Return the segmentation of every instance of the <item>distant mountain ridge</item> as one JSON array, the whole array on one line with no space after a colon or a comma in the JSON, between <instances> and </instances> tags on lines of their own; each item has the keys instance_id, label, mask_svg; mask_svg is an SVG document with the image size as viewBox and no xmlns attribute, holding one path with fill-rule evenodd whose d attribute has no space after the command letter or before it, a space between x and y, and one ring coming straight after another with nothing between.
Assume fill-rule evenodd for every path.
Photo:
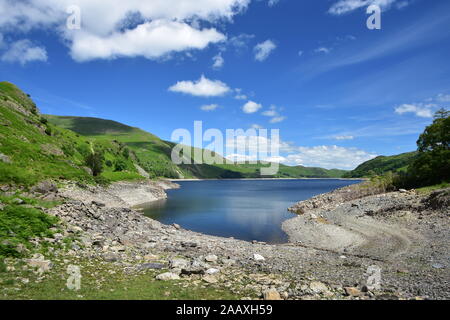
<instances>
[{"instance_id":1,"label":"distant mountain ridge","mask_svg":"<svg viewBox=\"0 0 450 320\"><path fill-rule=\"evenodd\" d=\"M177 166L172 163L170 157L174 143L162 140L156 136L143 130L114 121L97 118L65 116L60 116L46 115L47 119L53 124L92 138L99 139L117 140L125 144L133 150L137 157L139 165L147 171L151 172L156 169L155 176L163 176L171 178L201 178L205 179L222 178L260 178L260 169L271 164L247 164L243 163L233 164L217 164L213 165L199 164L184 164ZM321 168L312 168L300 166L291 167L281 164L279 172L272 177L281 178L340 178L348 171L336 169L329 170Z\"/></svg>"}]
</instances>

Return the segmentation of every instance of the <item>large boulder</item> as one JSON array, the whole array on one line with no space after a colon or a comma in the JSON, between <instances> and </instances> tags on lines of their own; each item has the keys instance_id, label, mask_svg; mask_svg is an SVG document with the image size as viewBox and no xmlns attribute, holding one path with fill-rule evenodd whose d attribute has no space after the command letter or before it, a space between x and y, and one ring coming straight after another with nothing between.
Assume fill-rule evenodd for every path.
<instances>
[{"instance_id":1,"label":"large boulder","mask_svg":"<svg viewBox=\"0 0 450 320\"><path fill-rule=\"evenodd\" d=\"M283 300L277 290L273 288L269 289L268 289L263 292L263 299L266 300Z\"/></svg>"},{"instance_id":2,"label":"large boulder","mask_svg":"<svg viewBox=\"0 0 450 320\"><path fill-rule=\"evenodd\" d=\"M50 181L42 181L35 186L31 188L31 192L36 193L45 194L58 192L58 190L57 185Z\"/></svg>"}]
</instances>

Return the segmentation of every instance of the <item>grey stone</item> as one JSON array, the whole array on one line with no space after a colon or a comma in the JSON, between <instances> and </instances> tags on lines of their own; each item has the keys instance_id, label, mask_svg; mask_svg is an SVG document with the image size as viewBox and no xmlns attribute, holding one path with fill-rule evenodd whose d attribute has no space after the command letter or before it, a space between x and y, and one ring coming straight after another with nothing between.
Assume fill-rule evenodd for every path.
<instances>
[{"instance_id":1,"label":"grey stone","mask_svg":"<svg viewBox=\"0 0 450 320\"><path fill-rule=\"evenodd\" d=\"M58 192L57 186L52 182L50 181L42 181L35 186L31 188L31 192L36 193L45 194L50 193L54 192L52 193Z\"/></svg>"},{"instance_id":2,"label":"grey stone","mask_svg":"<svg viewBox=\"0 0 450 320\"><path fill-rule=\"evenodd\" d=\"M258 254L254 254L253 257L254 260L257 261L265 261L265 259L262 255Z\"/></svg>"},{"instance_id":3,"label":"grey stone","mask_svg":"<svg viewBox=\"0 0 450 320\"><path fill-rule=\"evenodd\" d=\"M106 252L108 253L103 254L103 259L108 262L115 262L119 260L119 258L117 254L110 252Z\"/></svg>"},{"instance_id":4,"label":"grey stone","mask_svg":"<svg viewBox=\"0 0 450 320\"><path fill-rule=\"evenodd\" d=\"M190 266L190 262L187 260L179 258L173 258L175 259L171 259L169 262L170 267L175 269L178 268L182 269L187 268Z\"/></svg>"},{"instance_id":5,"label":"grey stone","mask_svg":"<svg viewBox=\"0 0 450 320\"><path fill-rule=\"evenodd\" d=\"M12 162L10 158L10 157L7 156L2 153L0 153L0 161L2 161L6 163L10 163Z\"/></svg>"},{"instance_id":6,"label":"grey stone","mask_svg":"<svg viewBox=\"0 0 450 320\"><path fill-rule=\"evenodd\" d=\"M328 288L324 283L316 281L314 281L310 283L309 288L312 292L317 293L323 293L329 290L328 289Z\"/></svg>"},{"instance_id":7,"label":"grey stone","mask_svg":"<svg viewBox=\"0 0 450 320\"><path fill-rule=\"evenodd\" d=\"M180 279L179 275L176 274L171 272L168 272L157 275L156 278L158 280L166 281L173 280L180 280Z\"/></svg>"},{"instance_id":8,"label":"grey stone","mask_svg":"<svg viewBox=\"0 0 450 320\"><path fill-rule=\"evenodd\" d=\"M210 262L216 262L218 258L217 256L212 254L213 255L208 255L205 257L205 261Z\"/></svg>"},{"instance_id":9,"label":"grey stone","mask_svg":"<svg viewBox=\"0 0 450 320\"><path fill-rule=\"evenodd\" d=\"M137 267L138 270L155 269L162 269L166 266L164 264L160 263L144 263L146 264L142 264Z\"/></svg>"}]
</instances>

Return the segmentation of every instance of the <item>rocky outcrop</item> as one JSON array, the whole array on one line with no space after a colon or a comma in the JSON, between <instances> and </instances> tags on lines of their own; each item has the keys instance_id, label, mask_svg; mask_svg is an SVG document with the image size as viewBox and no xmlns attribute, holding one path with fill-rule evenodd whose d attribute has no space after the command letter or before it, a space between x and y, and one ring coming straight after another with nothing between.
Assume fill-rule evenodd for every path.
<instances>
[{"instance_id":1,"label":"rocky outcrop","mask_svg":"<svg viewBox=\"0 0 450 320\"><path fill-rule=\"evenodd\" d=\"M141 182L117 182L107 187L93 186L81 186L77 184L70 184L61 190L60 189L60 194L65 197L87 203L94 201L99 201L103 203L108 207L132 207L167 198L165 190L178 187L180 186L167 180L155 181L146 180Z\"/></svg>"},{"instance_id":2,"label":"rocky outcrop","mask_svg":"<svg viewBox=\"0 0 450 320\"><path fill-rule=\"evenodd\" d=\"M338 206L343 203L349 201L380 193L378 190L371 188L369 184L364 183L360 184L354 185L344 187L333 191L328 193L318 195L311 198L307 200L299 202L287 209L290 211L297 214L304 214L304 213L314 209L324 209Z\"/></svg>"}]
</instances>

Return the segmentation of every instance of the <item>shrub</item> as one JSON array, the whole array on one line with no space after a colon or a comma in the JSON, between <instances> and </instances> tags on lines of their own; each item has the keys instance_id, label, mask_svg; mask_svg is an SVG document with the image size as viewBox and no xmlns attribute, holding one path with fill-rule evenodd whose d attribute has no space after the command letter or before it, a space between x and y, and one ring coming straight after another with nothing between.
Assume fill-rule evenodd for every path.
<instances>
[{"instance_id":1,"label":"shrub","mask_svg":"<svg viewBox=\"0 0 450 320\"><path fill-rule=\"evenodd\" d=\"M115 165L114 171L116 172L120 172L125 170L127 167L127 163L126 165L125 161L118 159L120 160L116 160Z\"/></svg>"},{"instance_id":2,"label":"shrub","mask_svg":"<svg viewBox=\"0 0 450 320\"><path fill-rule=\"evenodd\" d=\"M103 170L103 161L104 159L103 154L98 151L93 152L95 153L91 153L86 156L85 161L85 165L91 169L94 177L99 176Z\"/></svg>"},{"instance_id":3,"label":"shrub","mask_svg":"<svg viewBox=\"0 0 450 320\"><path fill-rule=\"evenodd\" d=\"M130 152L128 148L126 148L122 151L122 155L127 159L129 158L130 154Z\"/></svg>"},{"instance_id":4,"label":"shrub","mask_svg":"<svg viewBox=\"0 0 450 320\"><path fill-rule=\"evenodd\" d=\"M41 116L40 121L41 123L45 125L49 122L48 121L46 118L42 117Z\"/></svg>"}]
</instances>

